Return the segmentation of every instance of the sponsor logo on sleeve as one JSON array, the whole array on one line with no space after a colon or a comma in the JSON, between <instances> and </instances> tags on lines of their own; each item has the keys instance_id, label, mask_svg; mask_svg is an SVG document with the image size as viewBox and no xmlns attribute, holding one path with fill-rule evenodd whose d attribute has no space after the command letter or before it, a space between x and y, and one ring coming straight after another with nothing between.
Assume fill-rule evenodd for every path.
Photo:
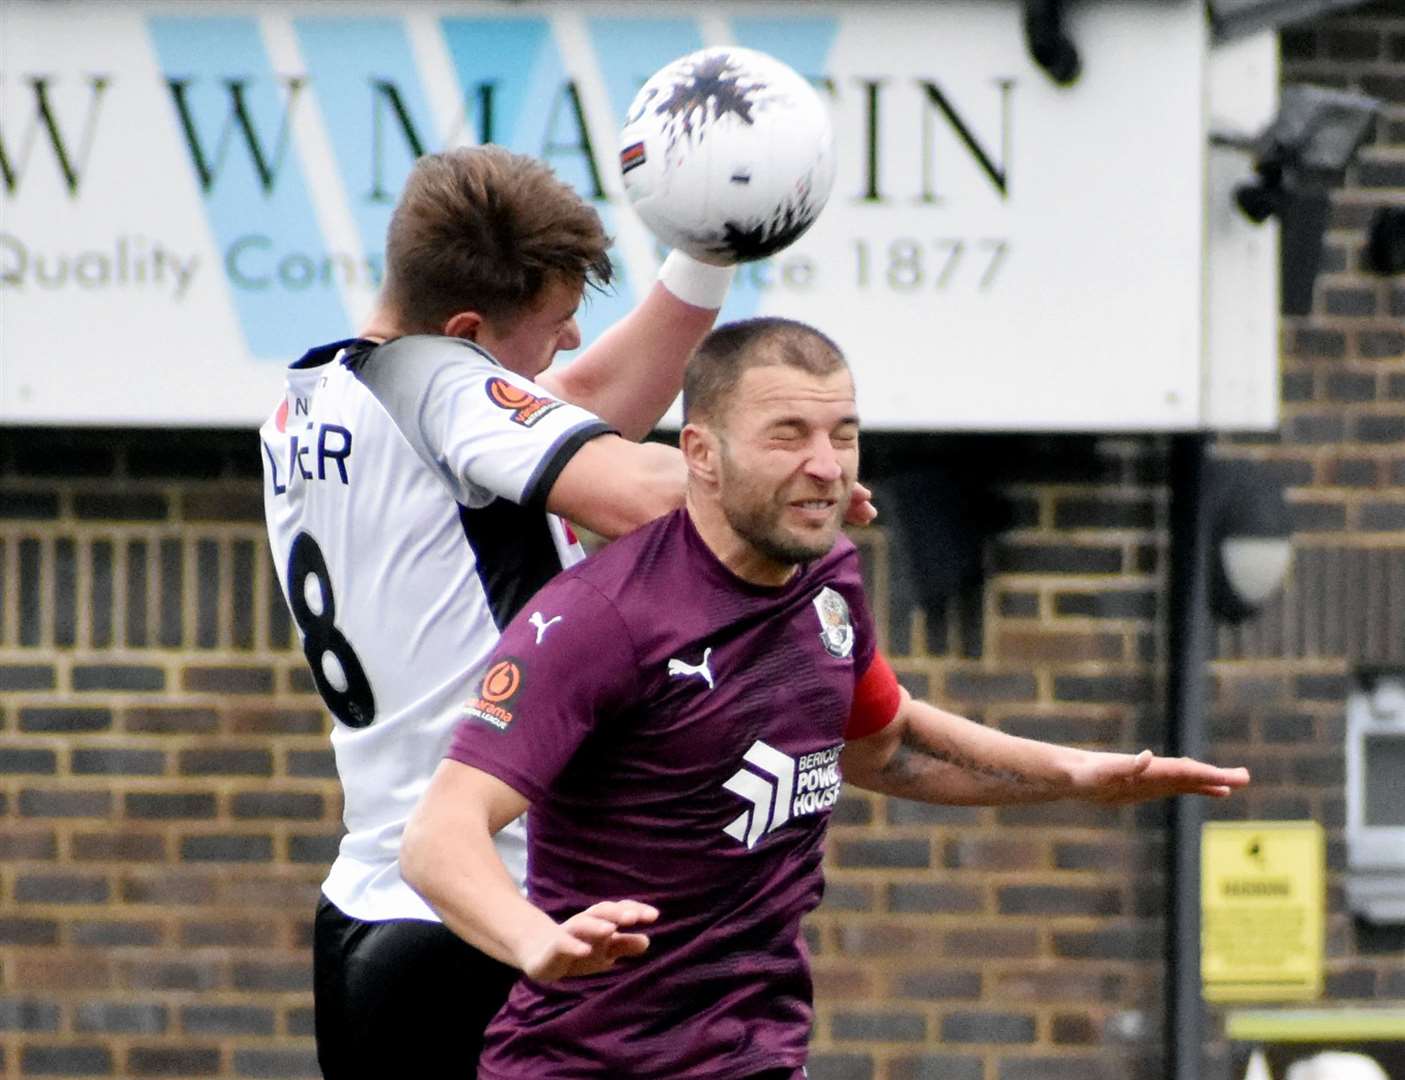
<instances>
[{"instance_id":1,"label":"sponsor logo on sleeve","mask_svg":"<svg viewBox=\"0 0 1405 1080\"><path fill-rule=\"evenodd\" d=\"M461 710L461 716L480 720L501 731L507 729L514 717L511 706L522 686L523 678L521 664L515 658L506 658L493 664L483 676L478 696L465 703Z\"/></svg>"},{"instance_id":2,"label":"sponsor logo on sleeve","mask_svg":"<svg viewBox=\"0 0 1405 1080\"><path fill-rule=\"evenodd\" d=\"M854 633L847 601L831 587L824 587L813 601L821 626L820 638L825 650L833 656L841 659L849 657L854 645Z\"/></svg>"},{"instance_id":3,"label":"sponsor logo on sleeve","mask_svg":"<svg viewBox=\"0 0 1405 1080\"><path fill-rule=\"evenodd\" d=\"M563 403L548 397L535 395L500 377L493 377L486 382L485 387L489 399L497 406L511 413L511 420L519 425L530 428L551 412L560 407Z\"/></svg>"}]
</instances>

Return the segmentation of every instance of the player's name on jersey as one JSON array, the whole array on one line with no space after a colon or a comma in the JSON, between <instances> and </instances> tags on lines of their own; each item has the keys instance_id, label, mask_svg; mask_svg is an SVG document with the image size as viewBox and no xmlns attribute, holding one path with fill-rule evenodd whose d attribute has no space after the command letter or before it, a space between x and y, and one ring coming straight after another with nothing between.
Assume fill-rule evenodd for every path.
<instances>
[{"instance_id":1,"label":"player's name on jersey","mask_svg":"<svg viewBox=\"0 0 1405 1080\"><path fill-rule=\"evenodd\" d=\"M289 436L286 453L282 458L265 442L264 447L270 470L269 477L274 496L285 494L290 484L300 481L338 479L344 485L349 484L349 463L353 442L352 432L342 425L306 421L305 431ZM286 424L286 403L279 413L280 419Z\"/></svg>"}]
</instances>

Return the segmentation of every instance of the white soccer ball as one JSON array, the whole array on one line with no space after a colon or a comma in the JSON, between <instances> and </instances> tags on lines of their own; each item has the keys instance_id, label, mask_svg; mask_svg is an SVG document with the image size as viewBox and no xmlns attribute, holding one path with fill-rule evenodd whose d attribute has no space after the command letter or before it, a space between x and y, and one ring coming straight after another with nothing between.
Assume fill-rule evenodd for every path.
<instances>
[{"instance_id":1,"label":"white soccer ball","mask_svg":"<svg viewBox=\"0 0 1405 1080\"><path fill-rule=\"evenodd\" d=\"M718 47L692 53L667 65L646 82L630 107L621 135L620 159L625 190L637 213L659 240L704 261L723 265L762 259L788 246L814 223L832 190L835 168L832 130L827 109L812 86L791 68L766 54L744 48Z\"/></svg>"}]
</instances>

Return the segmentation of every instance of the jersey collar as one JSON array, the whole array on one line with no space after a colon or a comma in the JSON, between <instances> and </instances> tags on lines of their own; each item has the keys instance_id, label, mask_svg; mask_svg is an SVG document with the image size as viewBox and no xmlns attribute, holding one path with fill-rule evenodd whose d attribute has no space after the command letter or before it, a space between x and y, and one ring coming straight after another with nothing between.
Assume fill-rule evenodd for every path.
<instances>
[{"instance_id":1,"label":"jersey collar","mask_svg":"<svg viewBox=\"0 0 1405 1080\"><path fill-rule=\"evenodd\" d=\"M376 343L363 338L348 338L310 349L298 360L289 367L294 370L306 369L318 367L330 362L343 350L359 347L374 347Z\"/></svg>"}]
</instances>

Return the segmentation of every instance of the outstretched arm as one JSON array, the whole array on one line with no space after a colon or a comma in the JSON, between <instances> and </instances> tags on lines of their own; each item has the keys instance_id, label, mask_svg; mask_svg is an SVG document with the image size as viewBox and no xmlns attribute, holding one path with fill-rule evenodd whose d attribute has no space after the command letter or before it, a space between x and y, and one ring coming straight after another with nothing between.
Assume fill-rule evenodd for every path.
<instances>
[{"instance_id":1,"label":"outstretched arm","mask_svg":"<svg viewBox=\"0 0 1405 1080\"><path fill-rule=\"evenodd\" d=\"M1070 798L1109 803L1129 803L1184 794L1223 797L1248 783L1248 770L1220 768L1189 759L1157 757L1148 750L1136 755L1090 751L1007 735L915 699L904 693L896 718L880 731L847 744L840 762L846 780L869 790L930 803L980 805L1042 802Z\"/></svg>"},{"instance_id":2,"label":"outstretched arm","mask_svg":"<svg viewBox=\"0 0 1405 1080\"><path fill-rule=\"evenodd\" d=\"M621 956L641 955L648 947L648 937L630 929L654 922L658 913L653 907L630 900L600 902L559 924L520 895L492 843L492 835L527 809L527 802L518 792L488 773L453 760L442 761L404 833L400 859L402 876L430 904L454 933L476 947L541 982L606 970Z\"/></svg>"},{"instance_id":3,"label":"outstretched arm","mask_svg":"<svg viewBox=\"0 0 1405 1080\"><path fill-rule=\"evenodd\" d=\"M687 359L712 327L727 291L735 268L705 265L677 251L670 254L656 282L641 303L567 366L543 373L537 380L546 390L605 419L629 439L641 439L650 432L680 391Z\"/></svg>"}]
</instances>

